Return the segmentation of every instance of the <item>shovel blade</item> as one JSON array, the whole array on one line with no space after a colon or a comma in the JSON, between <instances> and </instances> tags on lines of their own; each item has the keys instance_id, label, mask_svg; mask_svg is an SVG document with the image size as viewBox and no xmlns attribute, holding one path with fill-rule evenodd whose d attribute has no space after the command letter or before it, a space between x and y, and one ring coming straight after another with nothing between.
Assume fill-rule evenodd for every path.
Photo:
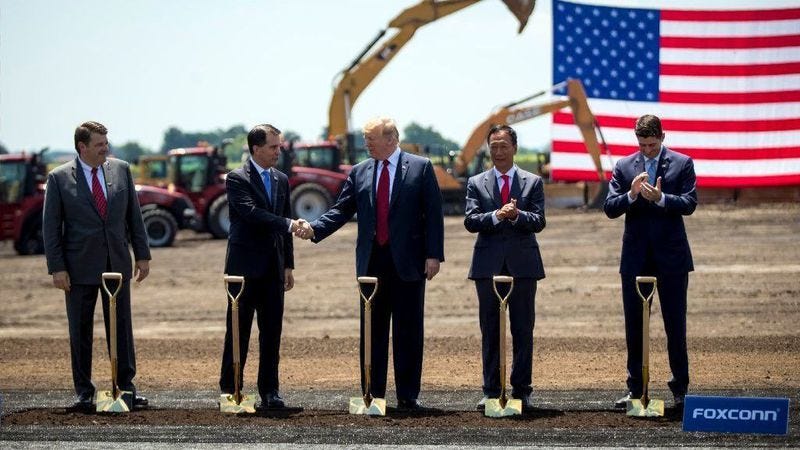
<instances>
[{"instance_id":1,"label":"shovel blade","mask_svg":"<svg viewBox=\"0 0 800 450\"><path fill-rule=\"evenodd\" d=\"M130 412L133 399L133 393L130 391L118 391L119 395L115 398L112 391L97 391L95 401L97 413L98 412L121 413Z\"/></svg>"},{"instance_id":2,"label":"shovel blade","mask_svg":"<svg viewBox=\"0 0 800 450\"><path fill-rule=\"evenodd\" d=\"M349 413L357 415L384 416L386 415L386 400L382 398L373 398L369 405L365 402L363 397L351 397L349 404Z\"/></svg>"},{"instance_id":3,"label":"shovel blade","mask_svg":"<svg viewBox=\"0 0 800 450\"><path fill-rule=\"evenodd\" d=\"M650 399L645 407L644 403L639 399L628 400L626 416L635 417L660 417L664 416L664 400Z\"/></svg>"},{"instance_id":4,"label":"shovel blade","mask_svg":"<svg viewBox=\"0 0 800 450\"><path fill-rule=\"evenodd\" d=\"M485 403L485 416L497 418L518 415L522 415L522 403L520 399L506 399L505 407L501 406L501 399L497 398L489 398Z\"/></svg>"},{"instance_id":5,"label":"shovel blade","mask_svg":"<svg viewBox=\"0 0 800 450\"><path fill-rule=\"evenodd\" d=\"M230 413L234 414L245 413L255 413L255 396L244 394L242 394L241 402L237 403L233 394L221 394L219 400L220 411L223 413Z\"/></svg>"}]
</instances>

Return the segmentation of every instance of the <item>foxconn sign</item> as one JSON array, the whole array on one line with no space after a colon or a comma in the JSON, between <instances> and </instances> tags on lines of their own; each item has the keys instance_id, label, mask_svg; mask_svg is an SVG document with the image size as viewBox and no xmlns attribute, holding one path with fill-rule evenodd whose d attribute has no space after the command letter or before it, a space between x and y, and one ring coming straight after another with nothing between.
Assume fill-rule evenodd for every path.
<instances>
[{"instance_id":1,"label":"foxconn sign","mask_svg":"<svg viewBox=\"0 0 800 450\"><path fill-rule=\"evenodd\" d=\"M752 398L687 396L684 409L683 426L683 431L709 431L739 433L757 433L786 435L788 431L789 398Z\"/></svg>"}]
</instances>

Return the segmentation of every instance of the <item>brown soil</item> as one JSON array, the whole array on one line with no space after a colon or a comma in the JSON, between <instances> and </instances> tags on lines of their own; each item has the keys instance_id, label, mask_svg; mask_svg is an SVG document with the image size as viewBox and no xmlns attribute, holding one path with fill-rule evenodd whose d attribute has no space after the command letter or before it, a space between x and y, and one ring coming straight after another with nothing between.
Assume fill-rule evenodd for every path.
<instances>
[{"instance_id":1,"label":"brown soil","mask_svg":"<svg viewBox=\"0 0 800 450\"><path fill-rule=\"evenodd\" d=\"M690 275L688 323L692 385L696 389L800 388L800 204L740 208L704 206L686 220L697 271ZM624 335L618 273L622 219L610 220L598 212L549 210L547 228L538 236L548 277L540 282L536 302L534 389L624 389ZM215 389L221 356L226 298L221 277L226 242L183 231L173 248L154 249L150 277L132 289L138 368L137 383L141 392L165 389ZM355 223L351 223L319 245L295 240L296 288L287 293L281 363L282 389L353 389L357 375L358 299L354 277ZM72 389L63 295L52 287L43 257L19 257L5 242L0 248L0 390ZM445 262L440 273L426 288L426 339L423 389L451 389L480 392L480 348L476 297L472 283L466 278L474 237L464 230L460 217L446 218ZM654 307L651 384L662 389L669 377L660 312ZM101 310L97 308L94 378L101 381L109 378L108 362L103 353ZM246 365L246 383L255 383L255 363ZM253 332L251 361L257 361L256 336ZM205 413L192 412L201 423ZM327 413L319 412L314 420L323 420Z\"/></svg>"}]
</instances>

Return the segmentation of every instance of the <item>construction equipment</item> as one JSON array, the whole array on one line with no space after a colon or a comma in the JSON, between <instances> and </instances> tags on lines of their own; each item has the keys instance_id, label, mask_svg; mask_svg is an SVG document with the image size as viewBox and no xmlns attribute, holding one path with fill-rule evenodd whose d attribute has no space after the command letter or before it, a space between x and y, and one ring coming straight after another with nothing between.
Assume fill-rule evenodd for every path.
<instances>
[{"instance_id":1,"label":"construction equipment","mask_svg":"<svg viewBox=\"0 0 800 450\"><path fill-rule=\"evenodd\" d=\"M111 366L111 391L97 391L95 400L97 412L123 413L128 412L132 409L133 401L133 393L130 391L121 391L117 382L118 363L117 344L117 306L116 297L122 287L123 281L122 274L117 272L105 272L101 274L102 287L109 298L109 315L107 319L109 326L109 354ZM117 282L116 288L112 293L108 287L107 280L113 280Z\"/></svg>"},{"instance_id":2,"label":"construction equipment","mask_svg":"<svg viewBox=\"0 0 800 450\"><path fill-rule=\"evenodd\" d=\"M345 156L351 164L355 164L355 152L354 137L351 131L351 110L360 95L400 50L414 35L417 29L476 3L481 0L422 0L417 4L404 10L388 24L389 28L397 29L396 33L379 45L388 29L383 29L377 35L346 68L339 73L334 80L335 86L329 109L328 133L331 140L339 141ZM535 0L503 0L506 5L518 20L520 24L518 32L522 32L535 6Z\"/></svg>"},{"instance_id":3,"label":"construction equipment","mask_svg":"<svg viewBox=\"0 0 800 450\"><path fill-rule=\"evenodd\" d=\"M19 255L40 254L45 252L42 234L42 219L45 185L48 169L47 161L49 153L44 151L30 153L26 152L0 155L0 241L13 240L15 249ZM136 185L136 192L149 241L151 247L166 247L171 246L179 229L191 227L195 220L195 211L189 198L184 195L155 187ZM67 160L75 158L71 155Z\"/></svg>"},{"instance_id":4,"label":"construction equipment","mask_svg":"<svg viewBox=\"0 0 800 450\"><path fill-rule=\"evenodd\" d=\"M595 117L590 110L584 88L578 79L570 79L529 96L498 108L474 128L461 151L457 153L451 165L435 165L435 173L444 199L458 199L463 201L466 191L466 183L469 177L485 170L484 163L487 159L486 136L493 125L510 125L555 112L567 107L571 109L577 126L582 134L586 148L594 161L599 181L590 194L590 187L583 183L579 186L571 183L572 189L565 189L563 184L547 183L545 189L548 200L566 195L579 196L581 203L596 204L599 198L605 199L607 181L600 161L600 145L597 138ZM525 104L535 98L566 88L567 97L532 105Z\"/></svg>"},{"instance_id":5,"label":"construction equipment","mask_svg":"<svg viewBox=\"0 0 800 450\"><path fill-rule=\"evenodd\" d=\"M508 397L506 389L506 319L508 299L513 291L514 283L513 277L509 276L493 276L493 288L499 302L499 326L500 334L499 345L500 367L500 377L501 389L499 397L487 399L485 405L485 416L497 418L518 415L522 415L522 403L520 399L513 399ZM501 296L497 288L497 283L510 284L509 288L505 296Z\"/></svg>"},{"instance_id":6,"label":"construction equipment","mask_svg":"<svg viewBox=\"0 0 800 450\"><path fill-rule=\"evenodd\" d=\"M378 279L375 277L362 276L357 278L359 286L359 293L363 302L364 307L363 314L363 335L364 347L363 366L361 371L364 382L363 397L351 397L349 403L349 414L385 416L386 412L386 399L373 397L371 390L371 349L372 345L371 340L371 327L372 301L378 289ZM362 285L372 284L374 286L369 297L365 296Z\"/></svg>"},{"instance_id":7,"label":"construction equipment","mask_svg":"<svg viewBox=\"0 0 800 450\"><path fill-rule=\"evenodd\" d=\"M255 395L242 394L240 383L242 371L240 354L239 331L239 316L238 301L243 292L245 285L245 280L243 276L236 276L224 275L224 280L226 292L231 304L231 325L233 358L234 394L221 394L219 400L220 411L224 413L231 413L235 414L244 413L255 413ZM240 288L238 292L235 296L231 294L230 283L236 283L240 284Z\"/></svg>"},{"instance_id":8,"label":"construction equipment","mask_svg":"<svg viewBox=\"0 0 800 450\"><path fill-rule=\"evenodd\" d=\"M650 309L657 284L657 278L652 276L636 276L636 289L638 294L642 301L643 314L642 368L642 379L643 393L641 399L632 399L628 401L627 408L627 416L642 417L660 417L664 415L664 401L650 398L648 394L649 372L649 331ZM640 286L642 284L652 284L652 289L647 296L643 295Z\"/></svg>"}]
</instances>

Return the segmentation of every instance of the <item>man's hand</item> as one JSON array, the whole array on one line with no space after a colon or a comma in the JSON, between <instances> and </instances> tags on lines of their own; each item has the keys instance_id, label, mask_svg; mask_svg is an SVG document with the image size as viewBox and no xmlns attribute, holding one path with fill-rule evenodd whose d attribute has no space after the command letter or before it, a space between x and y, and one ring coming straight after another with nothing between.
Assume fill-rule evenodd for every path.
<instances>
[{"instance_id":1,"label":"man's hand","mask_svg":"<svg viewBox=\"0 0 800 450\"><path fill-rule=\"evenodd\" d=\"M496 217L501 221L506 219L510 220L514 220L518 215L518 211L516 205L516 199L511 199L510 202L504 205L499 209L495 213Z\"/></svg>"},{"instance_id":2,"label":"man's hand","mask_svg":"<svg viewBox=\"0 0 800 450\"><path fill-rule=\"evenodd\" d=\"M71 284L70 283L70 278L67 271L60 271L52 273L53 279L53 283L54 287L64 290L65 292L69 292Z\"/></svg>"},{"instance_id":3,"label":"man's hand","mask_svg":"<svg viewBox=\"0 0 800 450\"><path fill-rule=\"evenodd\" d=\"M149 272L149 260L140 260L135 262L135 270L134 274L136 282L140 282L148 276Z\"/></svg>"},{"instance_id":4,"label":"man's hand","mask_svg":"<svg viewBox=\"0 0 800 450\"><path fill-rule=\"evenodd\" d=\"M436 258L427 258L426 261L426 267L425 272L427 280L431 280L440 270L440 261Z\"/></svg>"},{"instance_id":5,"label":"man's hand","mask_svg":"<svg viewBox=\"0 0 800 450\"><path fill-rule=\"evenodd\" d=\"M306 221L302 219L298 219L299 224L298 228L294 231L295 235L299 238L307 240L314 237L314 231L310 224Z\"/></svg>"},{"instance_id":6,"label":"man's hand","mask_svg":"<svg viewBox=\"0 0 800 450\"><path fill-rule=\"evenodd\" d=\"M651 185L647 182L644 182L641 187L641 192L644 198L652 202L656 203L661 200L662 195L661 186L661 177L658 177L655 186Z\"/></svg>"},{"instance_id":7,"label":"man's hand","mask_svg":"<svg viewBox=\"0 0 800 450\"><path fill-rule=\"evenodd\" d=\"M637 176L633 179L630 191L630 196L635 200L638 196L642 190L642 185L648 180L648 176L647 172L642 172Z\"/></svg>"},{"instance_id":8,"label":"man's hand","mask_svg":"<svg viewBox=\"0 0 800 450\"><path fill-rule=\"evenodd\" d=\"M284 290L287 291L291 290L293 288L294 284L293 270L290 268L286 268L285 271L285 275Z\"/></svg>"}]
</instances>

